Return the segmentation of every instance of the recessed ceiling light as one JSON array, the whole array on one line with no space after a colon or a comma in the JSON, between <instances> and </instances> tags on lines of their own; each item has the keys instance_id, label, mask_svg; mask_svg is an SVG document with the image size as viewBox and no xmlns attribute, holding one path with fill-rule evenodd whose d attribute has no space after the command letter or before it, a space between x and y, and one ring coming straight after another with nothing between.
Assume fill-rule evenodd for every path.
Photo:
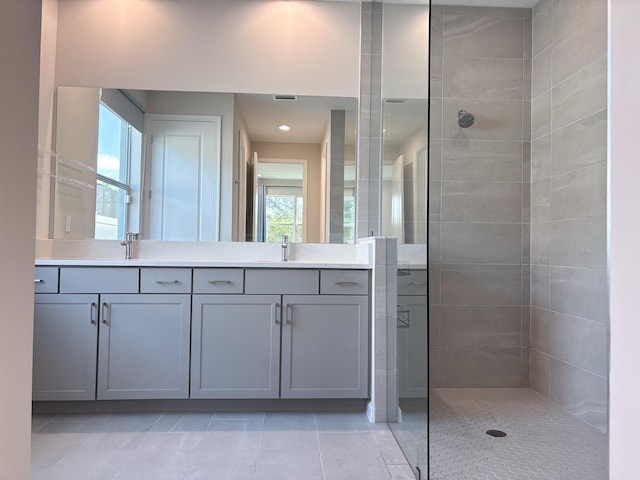
<instances>
[{"instance_id":1,"label":"recessed ceiling light","mask_svg":"<svg viewBox=\"0 0 640 480\"><path fill-rule=\"evenodd\" d=\"M284 131L289 131L290 129L291 128L287 125L280 125L278 128L279 130Z\"/></svg>"}]
</instances>

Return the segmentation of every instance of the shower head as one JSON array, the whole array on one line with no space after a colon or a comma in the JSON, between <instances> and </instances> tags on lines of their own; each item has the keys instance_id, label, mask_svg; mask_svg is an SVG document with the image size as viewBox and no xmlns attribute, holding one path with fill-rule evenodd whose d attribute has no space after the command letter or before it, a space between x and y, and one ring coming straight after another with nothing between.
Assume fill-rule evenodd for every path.
<instances>
[{"instance_id":1,"label":"shower head","mask_svg":"<svg viewBox=\"0 0 640 480\"><path fill-rule=\"evenodd\" d=\"M458 113L458 125L462 128L466 128L470 127L474 124L475 120L475 118L473 114L469 113L464 110L459 110Z\"/></svg>"}]
</instances>

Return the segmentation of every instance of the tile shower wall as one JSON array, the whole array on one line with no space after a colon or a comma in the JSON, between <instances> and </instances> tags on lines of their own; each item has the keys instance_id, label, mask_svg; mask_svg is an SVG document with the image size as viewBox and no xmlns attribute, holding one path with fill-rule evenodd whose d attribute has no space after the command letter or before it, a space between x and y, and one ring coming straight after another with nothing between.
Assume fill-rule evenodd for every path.
<instances>
[{"instance_id":1,"label":"tile shower wall","mask_svg":"<svg viewBox=\"0 0 640 480\"><path fill-rule=\"evenodd\" d=\"M531 211L531 351L530 387L602 431L606 431L607 411L608 339L609 330L606 263L607 113L607 0L542 0L533 9L533 24Z\"/></svg>"},{"instance_id":2,"label":"tile shower wall","mask_svg":"<svg viewBox=\"0 0 640 480\"><path fill-rule=\"evenodd\" d=\"M430 244L430 386L435 387L517 387L528 385L528 347L529 315L528 306L529 250L529 200L531 9L435 6L432 12L431 61ZM458 110L465 110L475 115L475 124L465 130L457 125Z\"/></svg>"}]
</instances>

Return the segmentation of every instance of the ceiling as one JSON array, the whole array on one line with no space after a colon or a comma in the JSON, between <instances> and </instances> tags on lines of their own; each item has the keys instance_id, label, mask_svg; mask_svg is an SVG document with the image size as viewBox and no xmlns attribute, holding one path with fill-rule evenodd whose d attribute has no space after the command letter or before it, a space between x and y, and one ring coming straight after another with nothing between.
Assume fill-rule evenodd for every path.
<instances>
[{"instance_id":1,"label":"ceiling","mask_svg":"<svg viewBox=\"0 0 640 480\"><path fill-rule=\"evenodd\" d=\"M332 110L345 110L348 117L352 119L356 117L357 102L356 98L333 97L295 96L296 100L274 100L274 95L256 94L236 94L237 106L251 140L255 142L304 143L321 143L326 132ZM284 124L292 128L286 132L280 131L277 127ZM347 136L355 139L355 132L347 132Z\"/></svg>"}]
</instances>

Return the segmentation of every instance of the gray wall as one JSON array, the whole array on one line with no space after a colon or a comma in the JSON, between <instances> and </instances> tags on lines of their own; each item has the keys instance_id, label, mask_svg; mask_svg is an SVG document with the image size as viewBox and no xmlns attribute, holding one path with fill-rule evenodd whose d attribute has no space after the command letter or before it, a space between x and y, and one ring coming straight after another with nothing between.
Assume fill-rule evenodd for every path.
<instances>
[{"instance_id":1,"label":"gray wall","mask_svg":"<svg viewBox=\"0 0 640 480\"><path fill-rule=\"evenodd\" d=\"M533 25L532 123L531 324L531 387L599 429L607 430L608 322L606 225L607 153L607 0L558 1L543 0L534 8Z\"/></svg>"},{"instance_id":2,"label":"gray wall","mask_svg":"<svg viewBox=\"0 0 640 480\"><path fill-rule=\"evenodd\" d=\"M432 41L430 189L430 385L446 387L519 387L528 385L528 309L522 305L528 305L528 197L530 90L530 54L531 10L502 8L436 7L432 11ZM466 130L457 125L457 113L461 108L475 114L476 124Z\"/></svg>"}]
</instances>

